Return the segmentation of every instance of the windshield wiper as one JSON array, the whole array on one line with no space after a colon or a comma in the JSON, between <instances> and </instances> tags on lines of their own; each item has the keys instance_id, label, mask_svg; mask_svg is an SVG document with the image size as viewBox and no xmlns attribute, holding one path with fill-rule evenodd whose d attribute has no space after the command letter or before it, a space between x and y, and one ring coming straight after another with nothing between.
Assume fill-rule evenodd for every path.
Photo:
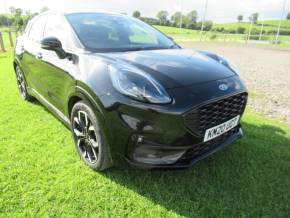
<instances>
[{"instance_id":1,"label":"windshield wiper","mask_svg":"<svg viewBox=\"0 0 290 218\"><path fill-rule=\"evenodd\" d=\"M149 50L153 50L166 49L175 48L175 45L173 45L169 47L158 47L154 46L148 47L150 46L139 47L127 48L123 50L125 51L134 51Z\"/></svg>"}]
</instances>

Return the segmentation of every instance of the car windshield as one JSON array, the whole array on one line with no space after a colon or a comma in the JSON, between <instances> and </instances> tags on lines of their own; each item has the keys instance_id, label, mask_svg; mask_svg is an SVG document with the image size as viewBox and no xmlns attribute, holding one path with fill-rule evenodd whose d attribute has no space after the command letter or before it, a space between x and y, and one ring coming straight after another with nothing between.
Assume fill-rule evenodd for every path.
<instances>
[{"instance_id":1,"label":"car windshield","mask_svg":"<svg viewBox=\"0 0 290 218\"><path fill-rule=\"evenodd\" d=\"M178 47L175 43L163 34L147 24L137 19L125 16L99 13L74 13L72 14L67 14L66 17L69 22L78 36L80 40L87 49L103 52L108 51L125 51L157 49L165 49Z\"/></svg>"}]
</instances>

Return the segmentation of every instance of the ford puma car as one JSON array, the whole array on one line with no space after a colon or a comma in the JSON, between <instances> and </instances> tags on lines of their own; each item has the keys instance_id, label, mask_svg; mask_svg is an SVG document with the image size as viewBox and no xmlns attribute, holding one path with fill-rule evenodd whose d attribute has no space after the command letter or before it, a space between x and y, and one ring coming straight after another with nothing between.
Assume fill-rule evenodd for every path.
<instances>
[{"instance_id":1,"label":"ford puma car","mask_svg":"<svg viewBox=\"0 0 290 218\"><path fill-rule=\"evenodd\" d=\"M20 94L24 100L37 99L71 129L78 154L89 167L99 171L111 167L109 166L127 164L143 168L174 168L188 167L242 137L240 121L246 105L247 91L236 70L230 62L221 56L208 52L182 48L171 39L154 28L137 19L118 14L98 12L84 13L62 13L46 12L32 19L28 24L23 35L18 38L15 50L14 67Z\"/></svg>"}]
</instances>

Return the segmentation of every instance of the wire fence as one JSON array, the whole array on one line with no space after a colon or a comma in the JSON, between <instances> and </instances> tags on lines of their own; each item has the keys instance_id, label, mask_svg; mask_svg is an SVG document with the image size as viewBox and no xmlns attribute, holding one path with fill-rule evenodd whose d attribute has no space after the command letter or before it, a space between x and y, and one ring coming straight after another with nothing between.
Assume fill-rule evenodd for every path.
<instances>
[{"instance_id":1,"label":"wire fence","mask_svg":"<svg viewBox=\"0 0 290 218\"><path fill-rule=\"evenodd\" d=\"M274 34L270 35L252 34L239 34L221 33L211 32L207 32L203 34L201 38L199 37L198 37L193 40L202 41L208 41L227 42L231 42L250 43L271 44L281 44L286 46L290 46L290 36L280 36L278 40L276 40L276 35Z\"/></svg>"},{"instance_id":2,"label":"wire fence","mask_svg":"<svg viewBox=\"0 0 290 218\"><path fill-rule=\"evenodd\" d=\"M171 32L169 31L164 33L171 36L173 38L178 42L191 41L196 42L211 42L209 41L216 42L232 42L248 44L257 44L272 45L286 47L290 47L290 36L286 35L280 35L277 41L276 34L270 34L266 35L260 34L252 34L244 33L246 34L230 33L224 33L212 31L204 31L201 35L199 31L191 31L179 33L177 31Z\"/></svg>"}]
</instances>

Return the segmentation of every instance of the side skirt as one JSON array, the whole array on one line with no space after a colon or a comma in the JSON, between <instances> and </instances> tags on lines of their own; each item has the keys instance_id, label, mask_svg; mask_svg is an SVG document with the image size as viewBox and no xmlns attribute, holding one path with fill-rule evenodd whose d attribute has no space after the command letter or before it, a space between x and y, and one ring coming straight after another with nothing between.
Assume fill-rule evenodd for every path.
<instances>
[{"instance_id":1,"label":"side skirt","mask_svg":"<svg viewBox=\"0 0 290 218\"><path fill-rule=\"evenodd\" d=\"M34 97L36 97L38 101L46 107L69 128L70 128L70 121L68 117L59 110L53 105L44 97L38 92L35 89L31 88L30 89L30 90Z\"/></svg>"}]
</instances>

